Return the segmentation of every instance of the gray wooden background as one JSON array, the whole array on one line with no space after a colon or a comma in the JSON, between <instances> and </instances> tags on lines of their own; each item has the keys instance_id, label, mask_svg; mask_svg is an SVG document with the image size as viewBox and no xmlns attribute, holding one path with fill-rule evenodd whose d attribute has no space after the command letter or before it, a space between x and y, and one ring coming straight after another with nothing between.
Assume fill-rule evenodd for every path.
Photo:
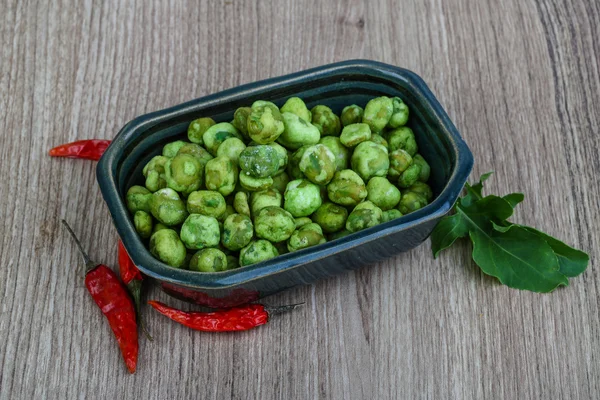
<instances>
[{"instance_id":1,"label":"gray wooden background","mask_svg":"<svg viewBox=\"0 0 600 400\"><path fill-rule=\"evenodd\" d=\"M287 0L279 2L249 1L0 1L0 174L0 398L287 399L418 399L591 399L600 397L599 249L600 89L600 3L595 0L515 0L335 1ZM470 259L470 245L463 241L434 261L428 242L413 251L353 273L290 290L268 299L273 304L306 301L306 308L279 317L260 329L239 334L204 334L188 330L146 309L145 316L156 339L153 343L142 340L138 372L131 377L126 371L111 332L74 271L81 259L59 224L61 216L71 221L95 260L115 266L117 236L97 187L94 162L50 159L46 151L54 145L82 138L110 138L132 117L241 84L350 58L368 58L406 67L421 75L442 103L475 154L474 180L480 173L496 170L488 185L493 192L523 191L527 196L515 219L543 229L590 253L592 262L587 272L553 294L541 295L508 289L482 274ZM153 287L148 296L184 306Z\"/></svg>"}]
</instances>

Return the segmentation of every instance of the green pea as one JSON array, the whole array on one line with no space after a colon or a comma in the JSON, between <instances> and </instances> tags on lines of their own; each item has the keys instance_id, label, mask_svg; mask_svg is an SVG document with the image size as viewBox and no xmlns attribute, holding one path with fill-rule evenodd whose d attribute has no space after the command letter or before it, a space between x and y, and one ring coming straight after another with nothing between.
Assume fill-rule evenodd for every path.
<instances>
[{"instance_id":1,"label":"green pea","mask_svg":"<svg viewBox=\"0 0 600 400\"><path fill-rule=\"evenodd\" d=\"M168 229L170 228L161 223L156 223L153 228L152 230L152 234L153 234L158 231L164 229Z\"/></svg>"},{"instance_id":2,"label":"green pea","mask_svg":"<svg viewBox=\"0 0 600 400\"><path fill-rule=\"evenodd\" d=\"M367 188L368 194L367 199L380 208L385 211L394 208L400 200L401 196L400 190L387 179L383 177L373 177L368 181Z\"/></svg>"},{"instance_id":3,"label":"green pea","mask_svg":"<svg viewBox=\"0 0 600 400\"><path fill-rule=\"evenodd\" d=\"M234 114L234 118L232 123L237 130L246 138L249 138L248 134L247 125L248 119L252 112L252 108L248 107L241 107L236 110Z\"/></svg>"},{"instance_id":4,"label":"green pea","mask_svg":"<svg viewBox=\"0 0 600 400\"><path fill-rule=\"evenodd\" d=\"M406 190L408 192L414 192L419 194L423 196L428 202L432 200L433 198L433 193L431 187L427 184L423 182L417 181Z\"/></svg>"},{"instance_id":5,"label":"green pea","mask_svg":"<svg viewBox=\"0 0 600 400\"><path fill-rule=\"evenodd\" d=\"M348 211L342 206L329 202L328 202L321 205L312 216L312 221L320 226L325 233L332 233L338 231L344 228L348 215Z\"/></svg>"},{"instance_id":6,"label":"green pea","mask_svg":"<svg viewBox=\"0 0 600 400\"><path fill-rule=\"evenodd\" d=\"M407 105L398 97L394 97L392 100L393 106L393 112L391 117L387 125L392 128L397 128L402 126L406 124L408 120L409 116L409 109Z\"/></svg>"},{"instance_id":7,"label":"green pea","mask_svg":"<svg viewBox=\"0 0 600 400\"><path fill-rule=\"evenodd\" d=\"M200 214L220 219L225 212L226 208L226 202L224 197L219 192L206 190L201 190L190 193L187 200L187 209L190 214Z\"/></svg>"},{"instance_id":8,"label":"green pea","mask_svg":"<svg viewBox=\"0 0 600 400\"><path fill-rule=\"evenodd\" d=\"M151 237L153 227L153 223L151 215L144 211L139 210L135 212L134 217L134 225L137 232L140 236L145 239Z\"/></svg>"},{"instance_id":9,"label":"green pea","mask_svg":"<svg viewBox=\"0 0 600 400\"><path fill-rule=\"evenodd\" d=\"M193 271L204 272L220 272L228 269L228 262L227 257L221 250L214 248L209 248L198 251L194 254L189 263L189 269Z\"/></svg>"},{"instance_id":10,"label":"green pea","mask_svg":"<svg viewBox=\"0 0 600 400\"><path fill-rule=\"evenodd\" d=\"M126 201L128 210L133 214L137 211L142 211L149 212L150 208L149 204L152 194L149 190L144 187L138 185L134 185L128 189L126 196Z\"/></svg>"},{"instance_id":11,"label":"green pea","mask_svg":"<svg viewBox=\"0 0 600 400\"><path fill-rule=\"evenodd\" d=\"M294 217L288 211L276 206L271 206L261 209L255 217L255 230L257 237L268 240L274 243L287 240L295 229L295 224Z\"/></svg>"},{"instance_id":12,"label":"green pea","mask_svg":"<svg viewBox=\"0 0 600 400\"><path fill-rule=\"evenodd\" d=\"M180 192L184 194L188 194L198 189L202 185L203 177L203 167L198 159L191 155L187 154L180 154L169 160L167 162L165 166L165 174L167 185L172 189Z\"/></svg>"},{"instance_id":13,"label":"green pea","mask_svg":"<svg viewBox=\"0 0 600 400\"><path fill-rule=\"evenodd\" d=\"M345 126L340 137L340 140L343 145L350 148L354 147L360 143L370 140L371 136L371 132L368 124L363 123L358 123Z\"/></svg>"},{"instance_id":14,"label":"green pea","mask_svg":"<svg viewBox=\"0 0 600 400\"><path fill-rule=\"evenodd\" d=\"M382 136L378 134L372 134L370 140L375 143L379 144L383 146L387 149L389 148L388 142Z\"/></svg>"},{"instance_id":15,"label":"green pea","mask_svg":"<svg viewBox=\"0 0 600 400\"><path fill-rule=\"evenodd\" d=\"M241 135L235 127L231 123L224 122L218 123L210 127L204 132L203 137L203 141L206 148L210 153L211 155L216 156L219 147L227 138L237 137L238 139L242 139Z\"/></svg>"},{"instance_id":16,"label":"green pea","mask_svg":"<svg viewBox=\"0 0 600 400\"><path fill-rule=\"evenodd\" d=\"M295 228L297 229L304 225L314 222L308 217L300 217L294 219L295 224Z\"/></svg>"},{"instance_id":17,"label":"green pea","mask_svg":"<svg viewBox=\"0 0 600 400\"><path fill-rule=\"evenodd\" d=\"M262 100L258 100L254 102L253 102L251 106L252 109L254 110L258 110L264 108L265 106L279 110L276 104L270 101Z\"/></svg>"},{"instance_id":18,"label":"green pea","mask_svg":"<svg viewBox=\"0 0 600 400\"><path fill-rule=\"evenodd\" d=\"M350 156L350 152L348 148L344 146L338 137L332 136L324 136L318 143L327 147L334 154L336 163L336 171L340 171L348 168L349 164Z\"/></svg>"},{"instance_id":19,"label":"green pea","mask_svg":"<svg viewBox=\"0 0 600 400\"><path fill-rule=\"evenodd\" d=\"M269 177L261 178L256 178L246 174L242 170L239 175L239 183L244 190L251 191L257 191L267 189L273 185L273 178Z\"/></svg>"},{"instance_id":20,"label":"green pea","mask_svg":"<svg viewBox=\"0 0 600 400\"><path fill-rule=\"evenodd\" d=\"M305 179L299 179L288 182L284 196L284 209L291 213L295 217L301 217L308 216L318 209L322 203L320 192L320 188L316 185Z\"/></svg>"},{"instance_id":21,"label":"green pea","mask_svg":"<svg viewBox=\"0 0 600 400\"><path fill-rule=\"evenodd\" d=\"M325 185L332 179L336 169L336 163L335 156L328 147L321 144L317 144L306 149L300 161L299 166L300 169L306 178L312 182L319 185Z\"/></svg>"},{"instance_id":22,"label":"green pea","mask_svg":"<svg viewBox=\"0 0 600 400\"><path fill-rule=\"evenodd\" d=\"M415 136L412 130L408 127L400 127L389 132L387 138L389 145L389 150L392 151L399 149L405 150L412 157L414 157L418 150L418 147L416 141Z\"/></svg>"},{"instance_id":23,"label":"green pea","mask_svg":"<svg viewBox=\"0 0 600 400\"><path fill-rule=\"evenodd\" d=\"M313 223L309 223L302 226L298 229L294 231L288 240L287 245L289 251L291 252L300 250L306 248L327 242L321 229L317 224Z\"/></svg>"},{"instance_id":24,"label":"green pea","mask_svg":"<svg viewBox=\"0 0 600 400\"><path fill-rule=\"evenodd\" d=\"M258 212L262 209L269 206L276 206L281 207L282 201L282 195L276 190L271 188L264 190L251 193L250 201L251 213L254 216L258 215Z\"/></svg>"},{"instance_id":25,"label":"green pea","mask_svg":"<svg viewBox=\"0 0 600 400\"><path fill-rule=\"evenodd\" d=\"M383 221L383 214L382 210L371 202L367 200L357 205L350 214L346 222L346 229L352 232L356 232L368 228L378 225Z\"/></svg>"},{"instance_id":26,"label":"green pea","mask_svg":"<svg viewBox=\"0 0 600 400\"><path fill-rule=\"evenodd\" d=\"M403 192L402 196L397 208L401 213L405 215L409 213L413 212L426 206L427 202L426 198L420 194L415 192Z\"/></svg>"},{"instance_id":27,"label":"green pea","mask_svg":"<svg viewBox=\"0 0 600 400\"><path fill-rule=\"evenodd\" d=\"M217 148L217 156L225 156L229 158L236 164L238 163L240 153L247 147L242 140L236 137L232 137L227 139Z\"/></svg>"},{"instance_id":28,"label":"green pea","mask_svg":"<svg viewBox=\"0 0 600 400\"><path fill-rule=\"evenodd\" d=\"M388 178L396 180L407 168L413 164L413 159L407 151L400 149L392 151L389 155L390 165L388 172Z\"/></svg>"},{"instance_id":29,"label":"green pea","mask_svg":"<svg viewBox=\"0 0 600 400\"><path fill-rule=\"evenodd\" d=\"M332 109L324 105L318 105L313 107L311 111L312 115L312 124L316 126L322 136L339 136L341 129L341 123L339 117L333 113Z\"/></svg>"},{"instance_id":30,"label":"green pea","mask_svg":"<svg viewBox=\"0 0 600 400\"><path fill-rule=\"evenodd\" d=\"M278 156L278 169L275 175L279 174L285 171L286 168L288 163L288 151L284 147L277 143L273 142L267 145L271 147L274 149Z\"/></svg>"},{"instance_id":31,"label":"green pea","mask_svg":"<svg viewBox=\"0 0 600 400\"><path fill-rule=\"evenodd\" d=\"M203 135L207 129L214 125L215 125L215 121L211 118L198 118L200 119L193 120L190 124L188 128L188 138L190 142L202 145L203 143Z\"/></svg>"},{"instance_id":32,"label":"green pea","mask_svg":"<svg viewBox=\"0 0 600 400\"><path fill-rule=\"evenodd\" d=\"M213 247L218 245L220 241L220 233L219 224L216 218L198 214L190 214L181 227L181 239L188 249L202 249L206 247Z\"/></svg>"},{"instance_id":33,"label":"green pea","mask_svg":"<svg viewBox=\"0 0 600 400\"><path fill-rule=\"evenodd\" d=\"M295 179L303 179L304 175L300 169L299 165L302 158L305 152L311 146L307 145L303 146L294 152L289 159L287 168L287 172L289 176L292 180Z\"/></svg>"},{"instance_id":34,"label":"green pea","mask_svg":"<svg viewBox=\"0 0 600 400\"><path fill-rule=\"evenodd\" d=\"M270 104L267 104L255 107L252 107L253 111L248 118L247 123L248 136L254 141L260 144L267 144L275 141L284 132L284 123L280 112L277 107Z\"/></svg>"},{"instance_id":35,"label":"green pea","mask_svg":"<svg viewBox=\"0 0 600 400\"><path fill-rule=\"evenodd\" d=\"M150 253L159 260L172 267L179 268L184 265L186 258L186 248L179 238L176 231L171 229L162 229L157 231L151 236L149 246Z\"/></svg>"},{"instance_id":36,"label":"green pea","mask_svg":"<svg viewBox=\"0 0 600 400\"><path fill-rule=\"evenodd\" d=\"M365 107L362 122L368 124L374 134L383 130L388 123L393 114L393 104L392 99L384 96L376 98L370 100Z\"/></svg>"},{"instance_id":37,"label":"green pea","mask_svg":"<svg viewBox=\"0 0 600 400\"><path fill-rule=\"evenodd\" d=\"M288 112L284 112L282 115L284 126L284 132L278 137L278 142L287 148L294 150L306 145L310 145L318 143L321 135L318 128L309 122L295 114Z\"/></svg>"},{"instance_id":38,"label":"green pea","mask_svg":"<svg viewBox=\"0 0 600 400\"><path fill-rule=\"evenodd\" d=\"M237 182L238 174L238 167L227 157L223 156L219 156L207 162L205 169L205 185L208 190L216 190L224 196L228 195L234 191Z\"/></svg>"},{"instance_id":39,"label":"green pea","mask_svg":"<svg viewBox=\"0 0 600 400\"><path fill-rule=\"evenodd\" d=\"M352 169L358 173L362 179L366 181L375 176L386 176L389 168L389 161L387 149L383 146L370 141L365 141L356 146L351 158L351 163Z\"/></svg>"},{"instance_id":40,"label":"green pea","mask_svg":"<svg viewBox=\"0 0 600 400\"><path fill-rule=\"evenodd\" d=\"M162 155L168 158L172 158L176 155L180 148L186 144L187 143L181 140L179 140L166 144L163 148Z\"/></svg>"},{"instance_id":41,"label":"green pea","mask_svg":"<svg viewBox=\"0 0 600 400\"><path fill-rule=\"evenodd\" d=\"M207 162L211 160L213 157L208 151L201 146L197 144L193 143L187 143L179 149L177 155L184 154L188 154L195 157L200 163L203 169Z\"/></svg>"},{"instance_id":42,"label":"green pea","mask_svg":"<svg viewBox=\"0 0 600 400\"><path fill-rule=\"evenodd\" d=\"M344 206L355 206L366 198L368 193L363 180L357 173L349 169L346 169L335 173L334 177L327 187L328 199L335 203Z\"/></svg>"},{"instance_id":43,"label":"green pea","mask_svg":"<svg viewBox=\"0 0 600 400\"><path fill-rule=\"evenodd\" d=\"M167 186L165 174L165 165L169 159L169 158L162 156L155 156L144 166L143 170L143 174L146 179L145 184L146 188L151 192L155 192L160 189L166 188Z\"/></svg>"},{"instance_id":44,"label":"green pea","mask_svg":"<svg viewBox=\"0 0 600 400\"><path fill-rule=\"evenodd\" d=\"M420 166L420 173L418 179L418 180L422 182L426 182L429 180L430 174L430 167L426 160L419 154L417 154L413 157L413 161L415 165L416 164Z\"/></svg>"},{"instance_id":45,"label":"green pea","mask_svg":"<svg viewBox=\"0 0 600 400\"><path fill-rule=\"evenodd\" d=\"M235 196L233 206L236 212L240 214L245 215L249 217L251 216L248 195L244 192L240 191L235 194Z\"/></svg>"},{"instance_id":46,"label":"green pea","mask_svg":"<svg viewBox=\"0 0 600 400\"><path fill-rule=\"evenodd\" d=\"M267 260L278 256L279 254L276 248L267 240L259 239L260 240L253 241L245 247L240 251L240 256L239 260L241 266L245 266L253 264Z\"/></svg>"},{"instance_id":47,"label":"green pea","mask_svg":"<svg viewBox=\"0 0 600 400\"><path fill-rule=\"evenodd\" d=\"M252 222L248 216L240 214L232 214L223 222L223 233L221 242L223 246L232 251L236 251L241 249L249 244L254 234Z\"/></svg>"},{"instance_id":48,"label":"green pea","mask_svg":"<svg viewBox=\"0 0 600 400\"><path fill-rule=\"evenodd\" d=\"M347 126L353 124L362 122L364 112L363 108L354 104L349 106L344 107L341 114L340 119L343 126Z\"/></svg>"},{"instance_id":49,"label":"green pea","mask_svg":"<svg viewBox=\"0 0 600 400\"><path fill-rule=\"evenodd\" d=\"M281 193L284 193L286 187L290 180L289 175L285 172L281 172L273 177L272 179L273 183L270 187L277 190Z\"/></svg>"},{"instance_id":50,"label":"green pea","mask_svg":"<svg viewBox=\"0 0 600 400\"><path fill-rule=\"evenodd\" d=\"M420 175L420 171L421 169L420 165L414 163L406 169L400 176L397 183L398 187L403 188L407 188L416 183Z\"/></svg>"},{"instance_id":51,"label":"green pea","mask_svg":"<svg viewBox=\"0 0 600 400\"><path fill-rule=\"evenodd\" d=\"M403 214L397 209L391 209L389 210L383 211L382 216L382 223L385 222L392 221L390 220L396 219L403 216Z\"/></svg>"},{"instance_id":52,"label":"green pea","mask_svg":"<svg viewBox=\"0 0 600 400\"><path fill-rule=\"evenodd\" d=\"M310 123L312 119L312 116L310 111L307 107L303 100L297 97L290 97L285 103L280 110L282 114L288 112L296 115L301 118L305 121Z\"/></svg>"},{"instance_id":53,"label":"green pea","mask_svg":"<svg viewBox=\"0 0 600 400\"><path fill-rule=\"evenodd\" d=\"M186 218L188 214L184 203L180 198L177 192L170 188L164 188L155 192L150 200L150 210L153 216L161 223L168 226L173 226L182 223Z\"/></svg>"},{"instance_id":54,"label":"green pea","mask_svg":"<svg viewBox=\"0 0 600 400\"><path fill-rule=\"evenodd\" d=\"M240 153L239 160L240 167L245 174L257 178L262 178L271 177L276 174L280 167L281 163L281 155L278 149L268 145L258 145L256 146L249 146Z\"/></svg>"}]
</instances>

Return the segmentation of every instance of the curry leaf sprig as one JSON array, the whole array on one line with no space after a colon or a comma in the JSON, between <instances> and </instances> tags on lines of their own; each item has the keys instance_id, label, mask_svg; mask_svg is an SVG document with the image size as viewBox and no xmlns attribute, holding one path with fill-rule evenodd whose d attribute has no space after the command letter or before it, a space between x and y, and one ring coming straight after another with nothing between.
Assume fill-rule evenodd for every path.
<instances>
[{"instance_id":1,"label":"curry leaf sprig","mask_svg":"<svg viewBox=\"0 0 600 400\"><path fill-rule=\"evenodd\" d=\"M537 292L549 292L561 285L569 285L568 279L577 276L586 270L590 257L585 253L569 246L555 238L528 226L514 224L507 219L512 216L514 208L524 199L523 193L512 193L502 197L492 195L482 196L483 183L492 173L481 175L480 181L473 185L466 184L466 194L457 201L453 209L454 213L441 219L432 233L432 248L435 258L443 250L449 247L459 238L469 236L473 245L472 258L485 274L498 278L500 282L512 288Z\"/></svg>"}]
</instances>

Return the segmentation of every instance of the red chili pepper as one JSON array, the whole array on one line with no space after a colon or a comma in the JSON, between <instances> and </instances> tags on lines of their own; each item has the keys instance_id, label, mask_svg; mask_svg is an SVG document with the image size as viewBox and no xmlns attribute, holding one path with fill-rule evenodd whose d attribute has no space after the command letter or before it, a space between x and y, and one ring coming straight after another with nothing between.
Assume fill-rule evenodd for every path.
<instances>
[{"instance_id":1,"label":"red chili pepper","mask_svg":"<svg viewBox=\"0 0 600 400\"><path fill-rule=\"evenodd\" d=\"M226 296L220 298L216 297L212 297L208 294L203 292L199 292L195 290L177 286L166 282L161 283L163 291L174 297L178 298L182 300L192 302L205 307L222 309L234 307L252 302L258 300L259 296L259 291L251 291L242 288L234 289Z\"/></svg>"},{"instance_id":2,"label":"red chili pepper","mask_svg":"<svg viewBox=\"0 0 600 400\"><path fill-rule=\"evenodd\" d=\"M86 269L85 284L92 297L107 319L116 338L126 365L130 373L135 373L138 355L138 342L136 314L133 302L116 274L107 266L91 261L77 237L65 220L61 220L75 241L84 259Z\"/></svg>"},{"instance_id":3,"label":"red chili pepper","mask_svg":"<svg viewBox=\"0 0 600 400\"><path fill-rule=\"evenodd\" d=\"M89 140L82 140L64 144L53 148L49 151L49 155L55 157L63 157L94 160L99 160L104 152L111 142L110 140L104 140L93 139Z\"/></svg>"},{"instance_id":4,"label":"red chili pepper","mask_svg":"<svg viewBox=\"0 0 600 400\"><path fill-rule=\"evenodd\" d=\"M148 301L150 305L162 314L179 323L195 330L210 332L241 331L248 330L267 323L271 315L291 310L299 306L304 303L275 307L268 307L258 304L250 304L225 310L210 312L186 312L168 306L163 303L156 301Z\"/></svg>"}]
</instances>

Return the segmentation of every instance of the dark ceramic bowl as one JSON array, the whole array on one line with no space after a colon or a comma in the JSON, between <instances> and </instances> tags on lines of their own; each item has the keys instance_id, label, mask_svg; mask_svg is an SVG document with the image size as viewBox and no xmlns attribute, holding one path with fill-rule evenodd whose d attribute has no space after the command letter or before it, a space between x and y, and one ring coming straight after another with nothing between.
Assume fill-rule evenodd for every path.
<instances>
[{"instance_id":1,"label":"dark ceramic bowl","mask_svg":"<svg viewBox=\"0 0 600 400\"><path fill-rule=\"evenodd\" d=\"M244 85L160 111L138 117L124 126L103 155L97 167L97 179L119 235L132 259L143 273L160 281L164 290L171 295L210 307L222 307L240 304L298 285L364 266L416 247L428 237L437 221L449 211L457 198L471 170L473 162L472 154L443 109L421 78L408 70L372 61L354 60L324 66L284 76ZM124 200L127 189L134 184L143 184L142 167L154 156L160 153L164 144L174 140L186 138L188 124L198 117L209 116L218 122L231 120L235 110L260 99L273 101L280 106L291 96L301 97L310 108L317 104L326 104L339 114L344 106L351 104L365 105L369 99L381 95L401 97L410 108L409 125L415 133L420 152L431 165L430 183L435 195L434 201L424 208L405 216L324 244L237 269L218 273L201 273L172 268L154 258L136 232Z\"/></svg>"}]
</instances>

